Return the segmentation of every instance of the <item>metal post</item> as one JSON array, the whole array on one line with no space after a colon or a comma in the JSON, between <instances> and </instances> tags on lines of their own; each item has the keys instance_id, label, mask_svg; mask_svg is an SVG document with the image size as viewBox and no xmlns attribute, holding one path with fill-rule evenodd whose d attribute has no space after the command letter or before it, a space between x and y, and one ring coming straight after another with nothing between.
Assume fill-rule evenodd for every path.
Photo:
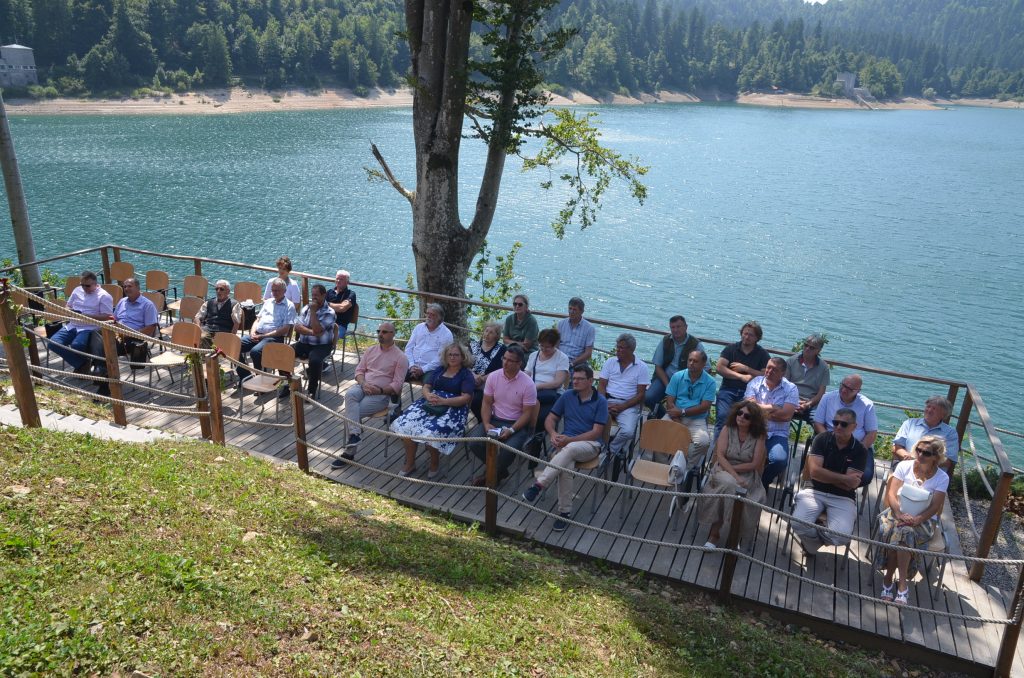
<instances>
[{"instance_id":1,"label":"metal post","mask_svg":"<svg viewBox=\"0 0 1024 678\"><path fill-rule=\"evenodd\" d=\"M1008 473L1004 472L1001 475L995 490L984 525L978 540L976 558L987 558L998 533L1004 510L1010 491L1012 481L1014 477L1012 472ZM971 580L978 582L982 578L985 567L984 563L975 562L971 567L969 575Z\"/></svg>"},{"instance_id":2,"label":"metal post","mask_svg":"<svg viewBox=\"0 0 1024 678\"><path fill-rule=\"evenodd\" d=\"M206 374L210 416L211 436L214 443L225 445L225 434L221 393L221 378L218 353L214 353L206 359Z\"/></svg>"},{"instance_id":3,"label":"metal post","mask_svg":"<svg viewBox=\"0 0 1024 678\"><path fill-rule=\"evenodd\" d=\"M492 439L486 443L486 469L485 474L487 491L485 497L485 530L492 535L497 535L497 481L498 471L497 456L498 452L497 445Z\"/></svg>"},{"instance_id":4,"label":"metal post","mask_svg":"<svg viewBox=\"0 0 1024 678\"><path fill-rule=\"evenodd\" d=\"M6 354L8 366L23 425L27 428L41 428L41 422L30 373L18 332L16 319L12 308L9 304L10 296L7 279L3 279L0 283L0 331L2 331L2 341Z\"/></svg>"},{"instance_id":5,"label":"metal post","mask_svg":"<svg viewBox=\"0 0 1024 678\"><path fill-rule=\"evenodd\" d=\"M111 281L109 254L106 246L100 249L102 264L102 274L105 283L110 283Z\"/></svg>"},{"instance_id":6,"label":"metal post","mask_svg":"<svg viewBox=\"0 0 1024 678\"><path fill-rule=\"evenodd\" d=\"M969 423L970 414L973 408L973 401L970 390L968 389L961 407L957 422L956 428L959 441L962 447L963 440Z\"/></svg>"},{"instance_id":7,"label":"metal post","mask_svg":"<svg viewBox=\"0 0 1024 678\"><path fill-rule=\"evenodd\" d=\"M114 328L108 323L101 323L100 327L104 351L107 375L109 382L110 397L117 401L121 401L123 397L120 379L120 366L118 362L116 337ZM126 412L123 403L115 401L112 405L114 421L118 426L127 426Z\"/></svg>"},{"instance_id":8,"label":"metal post","mask_svg":"<svg viewBox=\"0 0 1024 678\"><path fill-rule=\"evenodd\" d=\"M731 587L737 563L737 556L731 552L738 548L739 538L744 507L743 502L734 499L729 531L724 548L730 551L725 553L718 595L719 599L723 601L728 600L731 596ZM737 487L736 492L736 497L745 497L747 493L746 488Z\"/></svg>"},{"instance_id":9,"label":"metal post","mask_svg":"<svg viewBox=\"0 0 1024 678\"><path fill-rule=\"evenodd\" d=\"M1022 602L1022 595L1024 595L1024 568L1021 568L1016 587L1012 604L1007 611L1008 615L1012 616L1012 621L1005 627L994 669L994 676L1011 676L1012 665L1020 633L1022 620L1020 611L1018 609Z\"/></svg>"},{"instance_id":10,"label":"metal post","mask_svg":"<svg viewBox=\"0 0 1024 678\"><path fill-rule=\"evenodd\" d=\"M302 471L307 473L309 472L307 443L305 442L306 436L306 430L304 412L304 405L301 395L301 381L296 377L292 377L289 382L291 391L297 462Z\"/></svg>"},{"instance_id":11,"label":"metal post","mask_svg":"<svg viewBox=\"0 0 1024 678\"><path fill-rule=\"evenodd\" d=\"M208 440L213 438L210 417L203 414L209 412L209 406L206 396L206 381L202 361L198 358L198 354L189 354L188 359L191 365L197 403L197 410L200 414L199 417L202 437Z\"/></svg>"}]
</instances>

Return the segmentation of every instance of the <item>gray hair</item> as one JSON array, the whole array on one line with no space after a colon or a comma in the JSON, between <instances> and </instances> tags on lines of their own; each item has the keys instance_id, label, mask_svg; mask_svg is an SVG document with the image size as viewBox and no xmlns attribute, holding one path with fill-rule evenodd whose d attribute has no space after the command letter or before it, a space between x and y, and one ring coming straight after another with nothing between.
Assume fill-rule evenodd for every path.
<instances>
[{"instance_id":1,"label":"gray hair","mask_svg":"<svg viewBox=\"0 0 1024 678\"><path fill-rule=\"evenodd\" d=\"M616 346L620 343L625 343L630 350L635 350L636 346L636 341L635 337L631 334L627 333L622 333L617 337L616 342Z\"/></svg>"},{"instance_id":2,"label":"gray hair","mask_svg":"<svg viewBox=\"0 0 1024 678\"><path fill-rule=\"evenodd\" d=\"M784 377L787 372L788 365L785 359L776 355L775 357L770 358L769 363L773 363L777 368L781 370Z\"/></svg>"},{"instance_id":3,"label":"gray hair","mask_svg":"<svg viewBox=\"0 0 1024 678\"><path fill-rule=\"evenodd\" d=\"M336 272L336 273L335 277L342 276L349 278L351 277L350 273L347 270L341 269Z\"/></svg>"},{"instance_id":4,"label":"gray hair","mask_svg":"<svg viewBox=\"0 0 1024 678\"><path fill-rule=\"evenodd\" d=\"M140 285L138 279L134 277L129 277L122 281L122 287L127 285L132 284L140 288Z\"/></svg>"},{"instance_id":5,"label":"gray hair","mask_svg":"<svg viewBox=\"0 0 1024 678\"><path fill-rule=\"evenodd\" d=\"M855 425L857 422L857 415L855 411L851 408L842 407L838 409L835 414L838 415L849 416Z\"/></svg>"},{"instance_id":6,"label":"gray hair","mask_svg":"<svg viewBox=\"0 0 1024 678\"><path fill-rule=\"evenodd\" d=\"M481 334L485 333L487 329L493 328L496 332L499 339L500 339L503 331L503 326L501 323L494 321L485 324L483 328L483 332Z\"/></svg>"},{"instance_id":7,"label":"gray hair","mask_svg":"<svg viewBox=\"0 0 1024 678\"><path fill-rule=\"evenodd\" d=\"M925 405L934 405L943 409L946 417L950 416L952 409L952 403L945 397L938 395L927 398Z\"/></svg>"},{"instance_id":8,"label":"gray hair","mask_svg":"<svg viewBox=\"0 0 1024 678\"><path fill-rule=\"evenodd\" d=\"M580 309L580 311L585 310L585 304L583 300L579 297L573 296L568 302L568 307L575 307Z\"/></svg>"},{"instance_id":9,"label":"gray hair","mask_svg":"<svg viewBox=\"0 0 1024 678\"><path fill-rule=\"evenodd\" d=\"M425 308L425 312L428 312L432 310L438 313L442 322L444 319L444 311L441 305L436 303L428 303Z\"/></svg>"},{"instance_id":10,"label":"gray hair","mask_svg":"<svg viewBox=\"0 0 1024 678\"><path fill-rule=\"evenodd\" d=\"M810 334L812 335L807 336L804 342L805 345L810 344L820 349L824 346L825 342L824 338L821 334L817 333Z\"/></svg>"},{"instance_id":11,"label":"gray hair","mask_svg":"<svg viewBox=\"0 0 1024 678\"><path fill-rule=\"evenodd\" d=\"M228 280L220 279L215 282L214 287L218 287L222 286L227 287L230 291L231 286Z\"/></svg>"},{"instance_id":12,"label":"gray hair","mask_svg":"<svg viewBox=\"0 0 1024 678\"><path fill-rule=\"evenodd\" d=\"M270 285L272 290L275 286L280 286L287 289L287 284L282 278L278 277L274 277L274 278L270 280Z\"/></svg>"}]
</instances>

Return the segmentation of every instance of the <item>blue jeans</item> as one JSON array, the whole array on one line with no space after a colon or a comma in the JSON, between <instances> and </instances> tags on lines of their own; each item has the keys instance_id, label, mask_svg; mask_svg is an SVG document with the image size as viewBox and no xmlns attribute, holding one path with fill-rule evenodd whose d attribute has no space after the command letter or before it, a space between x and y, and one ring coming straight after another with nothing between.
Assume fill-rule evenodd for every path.
<instances>
[{"instance_id":1,"label":"blue jeans","mask_svg":"<svg viewBox=\"0 0 1024 678\"><path fill-rule=\"evenodd\" d=\"M664 399L665 395L666 386L657 376L653 376L650 384L646 391L644 404L653 412L661 404Z\"/></svg>"},{"instance_id":2,"label":"blue jeans","mask_svg":"<svg viewBox=\"0 0 1024 678\"><path fill-rule=\"evenodd\" d=\"M262 370L262 352L265 346L269 343L283 343L283 337L270 337L259 340L254 340L250 335L246 335L241 341L241 359L244 363L244 357L247 352L252 359L253 367L258 370ZM251 374L249 370L242 367L237 367L237 373L240 380Z\"/></svg>"},{"instance_id":3,"label":"blue jeans","mask_svg":"<svg viewBox=\"0 0 1024 678\"><path fill-rule=\"evenodd\" d=\"M88 352L93 330L80 330L69 328L66 324L52 338L51 349L65 360L74 370L80 367L89 359L65 348L69 347L77 351Z\"/></svg>"},{"instance_id":4,"label":"blue jeans","mask_svg":"<svg viewBox=\"0 0 1024 678\"><path fill-rule=\"evenodd\" d=\"M714 440L716 440L725 423L727 417L733 405L744 398L745 388L740 390L732 389L720 389L718 392L715 405L716 409L716 421L714 435Z\"/></svg>"},{"instance_id":5,"label":"blue jeans","mask_svg":"<svg viewBox=\"0 0 1024 678\"><path fill-rule=\"evenodd\" d=\"M777 435L767 438L767 454L768 462L763 473L762 482L766 490L773 480L785 470L788 464L790 453L788 436L780 435Z\"/></svg>"}]
</instances>

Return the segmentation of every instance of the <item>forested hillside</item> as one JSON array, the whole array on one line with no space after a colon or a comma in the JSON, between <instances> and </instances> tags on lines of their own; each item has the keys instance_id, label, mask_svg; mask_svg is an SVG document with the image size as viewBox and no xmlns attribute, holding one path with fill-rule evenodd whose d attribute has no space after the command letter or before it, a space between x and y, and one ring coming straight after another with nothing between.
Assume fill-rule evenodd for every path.
<instances>
[{"instance_id":1,"label":"forested hillside","mask_svg":"<svg viewBox=\"0 0 1024 678\"><path fill-rule=\"evenodd\" d=\"M880 0L833 0L824 6L806 5L800 0L639 0L572 0L561 4L549 17L550 27L570 27L579 31L566 50L548 63L547 78L553 88L576 88L592 94L671 90L722 93L773 88L831 94L837 72L854 70L877 97L910 95L1024 97L1024 0L910 0L898 4ZM316 86L329 82L360 89L401 85L409 62L404 41L402 3L393 0L0 0L0 40L33 46L45 92L71 95L146 88L162 90L223 86L238 78L273 89L290 84Z\"/></svg>"}]
</instances>

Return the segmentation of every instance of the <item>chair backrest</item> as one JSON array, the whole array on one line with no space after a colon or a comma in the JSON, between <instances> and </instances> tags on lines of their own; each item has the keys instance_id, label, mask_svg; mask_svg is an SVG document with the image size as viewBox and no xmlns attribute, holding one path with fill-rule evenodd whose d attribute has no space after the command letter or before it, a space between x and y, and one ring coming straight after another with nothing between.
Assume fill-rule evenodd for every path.
<instances>
[{"instance_id":1,"label":"chair backrest","mask_svg":"<svg viewBox=\"0 0 1024 678\"><path fill-rule=\"evenodd\" d=\"M258 283L249 281L241 281L235 283L234 292L234 299L239 302L250 301L255 304L262 303L262 297L263 289Z\"/></svg>"},{"instance_id":2,"label":"chair backrest","mask_svg":"<svg viewBox=\"0 0 1024 678\"><path fill-rule=\"evenodd\" d=\"M113 303L115 305L120 301L124 294L123 289L120 285L114 284L104 284L100 286L112 297Z\"/></svg>"},{"instance_id":3,"label":"chair backrest","mask_svg":"<svg viewBox=\"0 0 1024 678\"><path fill-rule=\"evenodd\" d=\"M121 283L125 280L134 276L134 265L130 263L121 261L117 261L110 264L110 279Z\"/></svg>"},{"instance_id":4,"label":"chair backrest","mask_svg":"<svg viewBox=\"0 0 1024 678\"><path fill-rule=\"evenodd\" d=\"M206 303L204 299L192 296L187 296L182 298L179 310L179 320L190 323L194 321L195 316L203 305Z\"/></svg>"},{"instance_id":5,"label":"chair backrest","mask_svg":"<svg viewBox=\"0 0 1024 678\"><path fill-rule=\"evenodd\" d=\"M352 321L351 323L352 327L348 332L354 332L358 324L359 318L359 307L358 303L353 303L352 308Z\"/></svg>"},{"instance_id":6,"label":"chair backrest","mask_svg":"<svg viewBox=\"0 0 1024 678\"><path fill-rule=\"evenodd\" d=\"M188 275L184 277L183 294L187 296L193 296L203 298L207 298L209 284L206 277L199 275Z\"/></svg>"},{"instance_id":7,"label":"chair backrest","mask_svg":"<svg viewBox=\"0 0 1024 678\"><path fill-rule=\"evenodd\" d=\"M229 332L216 332L213 338L213 345L224 353L228 357L234 360L239 360L241 345L241 337L237 334Z\"/></svg>"},{"instance_id":8,"label":"chair backrest","mask_svg":"<svg viewBox=\"0 0 1024 678\"><path fill-rule=\"evenodd\" d=\"M685 425L669 420L654 419L644 422L641 432L639 444L641 448L652 452L672 455L677 451L681 450L685 453L689 448L691 440L689 430Z\"/></svg>"},{"instance_id":9,"label":"chair backrest","mask_svg":"<svg viewBox=\"0 0 1024 678\"><path fill-rule=\"evenodd\" d=\"M165 296L162 292L148 291L141 294L151 301L159 312L163 311L165 307Z\"/></svg>"},{"instance_id":10,"label":"chair backrest","mask_svg":"<svg viewBox=\"0 0 1024 678\"><path fill-rule=\"evenodd\" d=\"M286 372L294 372L295 368L295 353L293 348L288 343L269 343L264 346L262 357L262 367L266 372L274 369Z\"/></svg>"},{"instance_id":11,"label":"chair backrest","mask_svg":"<svg viewBox=\"0 0 1024 678\"><path fill-rule=\"evenodd\" d=\"M165 294L170 287L169 275L166 271L153 269L145 272L145 289L149 291L159 291Z\"/></svg>"},{"instance_id":12,"label":"chair backrest","mask_svg":"<svg viewBox=\"0 0 1024 678\"><path fill-rule=\"evenodd\" d=\"M64 294L65 298L69 298L74 289L81 284L81 276L68 276L65 283Z\"/></svg>"},{"instance_id":13,"label":"chair backrest","mask_svg":"<svg viewBox=\"0 0 1024 678\"><path fill-rule=\"evenodd\" d=\"M177 322L172 327L171 342L180 346L198 348L201 338L201 329L198 325L191 323Z\"/></svg>"}]
</instances>

